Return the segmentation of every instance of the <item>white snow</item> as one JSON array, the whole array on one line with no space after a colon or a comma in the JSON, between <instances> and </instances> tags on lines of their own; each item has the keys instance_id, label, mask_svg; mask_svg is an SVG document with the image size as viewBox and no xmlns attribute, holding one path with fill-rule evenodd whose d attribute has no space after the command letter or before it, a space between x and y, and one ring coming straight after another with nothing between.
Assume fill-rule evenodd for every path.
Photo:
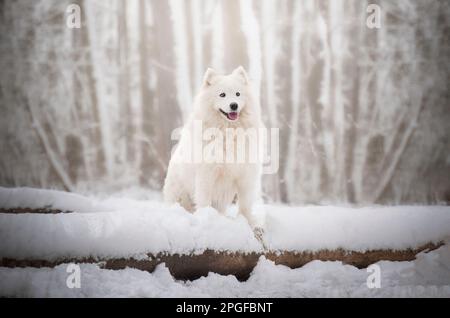
<instances>
[{"instance_id":1,"label":"white snow","mask_svg":"<svg viewBox=\"0 0 450 318\"><path fill-rule=\"evenodd\" d=\"M448 244L434 251L419 254L416 260L411 262L377 262L380 269L380 288L368 289L367 280L370 274L366 270L336 262L313 261L299 269L293 269L271 262L262 256L247 282L238 282L234 276L224 276L212 273L198 280L185 282L174 280L163 263L152 273L132 269L116 270L117 271L100 269L97 265L80 264L80 288L69 289L65 283L70 275L67 271L68 265L63 264L54 268L0 268L0 297L7 297L450 297L450 246Z\"/></svg>"},{"instance_id":2,"label":"white snow","mask_svg":"<svg viewBox=\"0 0 450 318\"><path fill-rule=\"evenodd\" d=\"M135 208L125 209L121 211L98 213L77 213L50 215L26 214L0 214L0 257L4 257L20 259L43 259L54 260L70 257L96 257L100 258L119 257L134 257L136 254L166 252L183 254L200 253L207 249L222 251L260 251L260 246L249 229L243 217L236 220L220 215L214 209L204 209L195 214L189 214L180 207L174 207L147 211L143 209Z\"/></svg>"},{"instance_id":3,"label":"white snow","mask_svg":"<svg viewBox=\"0 0 450 318\"><path fill-rule=\"evenodd\" d=\"M236 214L236 207L231 208L225 216L210 208L202 209L193 214L187 212L178 206L168 206L159 201L130 199L121 195L101 199L56 191L25 188L14 189L0 188L0 208L28 207L37 208L45 206L76 212L63 214L0 214L0 258L57 260L64 258L96 257L100 259L118 257L140 257L144 254L164 252L184 254L200 253L207 249L220 251L261 252L262 248L242 216ZM375 206L359 208L328 206L313 206L293 207L270 205L258 205L255 210L261 217L265 215L266 223L264 241L270 250L312 251L341 248L348 250L361 251L376 249L404 249L450 238L450 206Z\"/></svg>"},{"instance_id":4,"label":"white snow","mask_svg":"<svg viewBox=\"0 0 450 318\"><path fill-rule=\"evenodd\" d=\"M54 209L58 209L64 211L69 211L75 208L77 212L95 211L98 208L94 206L94 202L84 197L77 194L53 190L48 190L29 188L6 188L0 187L0 208L7 209L15 208L19 207L38 208L48 207Z\"/></svg>"},{"instance_id":5,"label":"white snow","mask_svg":"<svg viewBox=\"0 0 450 318\"><path fill-rule=\"evenodd\" d=\"M450 207L446 206L374 206L357 208L330 206L316 206L294 207L272 206L267 208L268 212L266 218L266 244L268 248L275 250L313 250L342 248L355 251L361 251L379 249L405 249L411 247L416 247L431 242L435 243L450 237Z\"/></svg>"}]
</instances>

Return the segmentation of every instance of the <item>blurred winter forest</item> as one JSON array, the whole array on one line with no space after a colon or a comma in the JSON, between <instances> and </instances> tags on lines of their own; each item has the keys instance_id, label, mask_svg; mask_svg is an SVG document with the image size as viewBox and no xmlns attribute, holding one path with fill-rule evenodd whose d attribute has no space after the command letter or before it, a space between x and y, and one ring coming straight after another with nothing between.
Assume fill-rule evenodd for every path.
<instances>
[{"instance_id":1,"label":"blurred winter forest","mask_svg":"<svg viewBox=\"0 0 450 318\"><path fill-rule=\"evenodd\" d=\"M161 190L173 143L170 137L172 130L180 126L188 113L207 66L227 73L242 64L259 89L264 121L267 127L280 127L280 168L277 174L263 176L264 200L297 204L320 203L450 203L450 95L449 90L450 58L450 3L446 0L367 1L363 0L304 1L284 0L173 0L167 1L127 0L22 0L12 1L0 0L0 185L56 188L82 192L113 191L134 187ZM81 28L68 28L66 9L72 3L81 7ZM368 28L366 21L370 14L366 9L370 3L379 4L381 28Z\"/></svg>"}]
</instances>

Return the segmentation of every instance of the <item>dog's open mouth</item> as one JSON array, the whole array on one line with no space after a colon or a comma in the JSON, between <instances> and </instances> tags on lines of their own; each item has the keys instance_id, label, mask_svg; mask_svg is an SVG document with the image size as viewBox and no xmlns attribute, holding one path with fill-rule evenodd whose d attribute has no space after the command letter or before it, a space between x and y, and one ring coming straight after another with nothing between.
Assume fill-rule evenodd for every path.
<instances>
[{"instance_id":1,"label":"dog's open mouth","mask_svg":"<svg viewBox=\"0 0 450 318\"><path fill-rule=\"evenodd\" d=\"M239 113L237 112L230 112L228 113L219 108L220 112L227 117L228 120L233 121L237 120L239 115Z\"/></svg>"}]
</instances>

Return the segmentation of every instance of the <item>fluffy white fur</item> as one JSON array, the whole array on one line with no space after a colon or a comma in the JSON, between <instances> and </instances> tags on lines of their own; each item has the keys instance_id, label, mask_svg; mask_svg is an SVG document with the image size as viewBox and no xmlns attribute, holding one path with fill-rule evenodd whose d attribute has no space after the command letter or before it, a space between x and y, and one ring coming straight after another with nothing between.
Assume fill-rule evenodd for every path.
<instances>
[{"instance_id":1,"label":"fluffy white fur","mask_svg":"<svg viewBox=\"0 0 450 318\"><path fill-rule=\"evenodd\" d=\"M203 129L212 128L220 129L225 134L225 128L253 128L257 131L262 126L259 103L256 98L246 72L243 67L239 67L228 75L220 75L210 68L206 71L201 89L195 100L193 112L183 127L178 145L172 156L168 169L163 192L166 202L177 202L189 211L193 211L197 208L212 206L223 214L229 205L237 198L240 213L246 217L249 223L253 228L261 226L252 214L252 205L260 190L261 168L260 163L251 163L247 160L243 163L183 163L177 162L176 158L180 156L180 150L184 146L191 147L190 138L193 134L194 121L202 121ZM221 110L226 113L233 112L231 106L232 102L238 104L238 119L230 120ZM224 154L231 149L226 148L224 142ZM241 96L236 96L238 91ZM222 93L227 94L224 98Z\"/></svg>"}]
</instances>

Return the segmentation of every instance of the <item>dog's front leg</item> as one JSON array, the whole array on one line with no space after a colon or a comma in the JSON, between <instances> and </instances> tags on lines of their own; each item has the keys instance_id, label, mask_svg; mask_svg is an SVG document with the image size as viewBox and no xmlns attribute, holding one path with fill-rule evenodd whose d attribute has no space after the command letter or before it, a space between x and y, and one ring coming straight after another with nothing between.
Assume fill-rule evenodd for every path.
<instances>
[{"instance_id":1,"label":"dog's front leg","mask_svg":"<svg viewBox=\"0 0 450 318\"><path fill-rule=\"evenodd\" d=\"M207 207L212 205L212 191L213 189L211 180L212 178L203 177L201 174L197 174L195 181L194 197L195 205L196 209Z\"/></svg>"},{"instance_id":2,"label":"dog's front leg","mask_svg":"<svg viewBox=\"0 0 450 318\"><path fill-rule=\"evenodd\" d=\"M252 213L252 207L255 197L254 189L253 184L248 184L248 182L240 182L238 185L238 199L239 213L243 215L247 220L251 228L253 229L259 226L256 218Z\"/></svg>"},{"instance_id":3,"label":"dog's front leg","mask_svg":"<svg viewBox=\"0 0 450 318\"><path fill-rule=\"evenodd\" d=\"M238 196L239 212L247 219L248 223L253 231L256 239L261 243L264 249L267 249L263 239L264 231L263 227L264 227L262 220L258 220L254 214L252 214L252 206L256 196L254 184L243 184L241 183L238 187Z\"/></svg>"}]
</instances>

